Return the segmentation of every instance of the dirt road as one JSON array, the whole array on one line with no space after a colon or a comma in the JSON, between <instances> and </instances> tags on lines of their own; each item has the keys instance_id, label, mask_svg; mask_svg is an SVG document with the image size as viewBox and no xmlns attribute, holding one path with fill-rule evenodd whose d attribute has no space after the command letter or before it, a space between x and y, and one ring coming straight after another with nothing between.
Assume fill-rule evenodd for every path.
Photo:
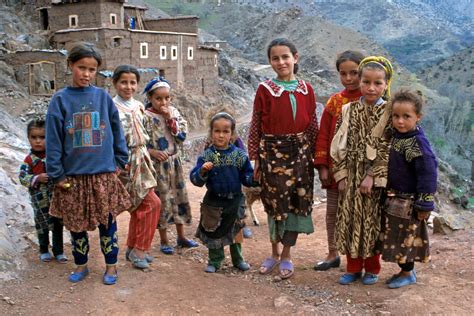
<instances>
[{"instance_id":1,"label":"dirt road","mask_svg":"<svg viewBox=\"0 0 474 316\"><path fill-rule=\"evenodd\" d=\"M38 262L36 247L28 251L28 266L20 279L0 284L0 309L4 315L52 315L117 314L121 315L190 314L214 315L219 314L325 314L329 313L412 314L440 313L445 314L470 314L474 306L474 273L473 232L460 232L448 237L438 235L432 236L432 263L417 266L418 284L399 290L388 290L383 281L397 270L394 264L383 264L381 275L382 280L374 286L365 286L359 283L348 286L337 285L337 279L343 273L343 269L334 269L329 272L317 272L311 269L317 260L324 257L326 252L324 217L324 203L317 206L313 214L316 232L308 236L301 236L293 252L293 258L296 268L295 276L286 282L275 279L277 272L270 276L260 276L257 271L259 264L270 252L267 234L267 226L261 204L256 204L261 226L252 228L254 235L243 244L244 255L253 268L244 274L231 268L230 259L226 257L226 266L217 274L207 274L203 272L206 262L207 251L203 246L189 250L180 249L177 254L167 256L159 252L159 238L156 236L152 253L156 258L149 273L133 269L120 252L119 281L116 286L104 286L101 281L104 266L96 231L91 234L90 275L81 283L74 285L67 281L67 276L73 268L73 264L62 265L52 262L47 264ZM198 207L205 190L188 185L189 193L193 208L194 224L186 229L187 235L192 236L199 216ZM124 250L128 223L128 213L118 217L120 247ZM171 240L175 240L175 230L169 232ZM65 250L71 259L70 247Z\"/></svg>"}]
</instances>

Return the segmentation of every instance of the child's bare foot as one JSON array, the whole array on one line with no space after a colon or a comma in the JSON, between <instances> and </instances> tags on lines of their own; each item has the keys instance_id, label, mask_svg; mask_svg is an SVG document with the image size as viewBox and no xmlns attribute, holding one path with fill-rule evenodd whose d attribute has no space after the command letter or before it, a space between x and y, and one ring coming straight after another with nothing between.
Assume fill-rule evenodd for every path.
<instances>
[{"instance_id":1,"label":"child's bare foot","mask_svg":"<svg viewBox=\"0 0 474 316\"><path fill-rule=\"evenodd\" d=\"M262 274L269 274L279 262L280 259L281 258L272 256L265 259L263 263L261 265L259 269L259 273Z\"/></svg>"}]
</instances>

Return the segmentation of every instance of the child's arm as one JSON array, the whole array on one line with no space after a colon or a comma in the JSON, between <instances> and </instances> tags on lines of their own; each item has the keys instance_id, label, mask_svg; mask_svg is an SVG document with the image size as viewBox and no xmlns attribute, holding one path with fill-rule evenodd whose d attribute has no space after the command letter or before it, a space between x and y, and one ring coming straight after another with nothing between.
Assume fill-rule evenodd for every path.
<instances>
[{"instance_id":1,"label":"child's arm","mask_svg":"<svg viewBox=\"0 0 474 316\"><path fill-rule=\"evenodd\" d=\"M343 106L341 114L338 119L335 131L335 135L331 143L331 149L330 147L331 157L334 162L333 173L334 179L338 184L338 188L340 192L345 190L347 174L346 160L347 148L347 139L349 126L350 114L350 103Z\"/></svg>"},{"instance_id":2,"label":"child's arm","mask_svg":"<svg viewBox=\"0 0 474 316\"><path fill-rule=\"evenodd\" d=\"M113 144L115 159L120 168L124 170L129 160L128 153L128 149L125 138L119 115L119 112L114 103L112 99L108 96L107 100L109 108L109 118L112 132L113 136Z\"/></svg>"},{"instance_id":3,"label":"child's arm","mask_svg":"<svg viewBox=\"0 0 474 316\"><path fill-rule=\"evenodd\" d=\"M185 141L188 131L188 126L187 122L176 108L172 107L170 107L171 111L171 117L167 122L169 128L177 143L181 143Z\"/></svg>"},{"instance_id":4,"label":"child's arm","mask_svg":"<svg viewBox=\"0 0 474 316\"><path fill-rule=\"evenodd\" d=\"M320 180L323 185L328 185L331 183L331 179L329 173L330 145L330 134L331 124L333 120L333 117L331 113L328 109L333 103L333 98L330 98L327 103L322 115L320 128L317 136L315 150L314 166L318 169L319 177Z\"/></svg>"},{"instance_id":5,"label":"child's arm","mask_svg":"<svg viewBox=\"0 0 474 316\"><path fill-rule=\"evenodd\" d=\"M19 179L21 184L24 186L29 189L34 188L37 186L38 182L37 180L37 176L34 175L29 163L27 162L28 156L20 166Z\"/></svg>"},{"instance_id":6,"label":"child's arm","mask_svg":"<svg viewBox=\"0 0 474 316\"><path fill-rule=\"evenodd\" d=\"M204 186L208 178L208 172L213 168L213 164L209 161L205 162L203 156L200 156L197 161L196 165L192 170L190 174L190 179L193 184L200 187Z\"/></svg>"},{"instance_id":7,"label":"child's arm","mask_svg":"<svg viewBox=\"0 0 474 316\"><path fill-rule=\"evenodd\" d=\"M261 84L257 90L254 102L252 117L249 130L248 141L248 149L249 159L255 162L254 169L254 181L260 181L260 174L261 176L259 161L259 146L261 138L263 133L262 128L262 110L264 102L265 102L263 93L261 93L261 89L265 89Z\"/></svg>"},{"instance_id":8,"label":"child's arm","mask_svg":"<svg viewBox=\"0 0 474 316\"><path fill-rule=\"evenodd\" d=\"M57 98L53 97L48 108L48 113L46 117L46 169L47 173L54 183L58 183L67 180L62 162L63 148L63 143L66 136L64 133L64 119L56 114L55 111L60 113Z\"/></svg>"},{"instance_id":9,"label":"child's arm","mask_svg":"<svg viewBox=\"0 0 474 316\"><path fill-rule=\"evenodd\" d=\"M311 143L310 146L312 154L313 152L314 154L316 143L316 141L318 133L318 124L316 108L316 99L314 91L312 87L309 83L307 83L308 93L307 97L309 98L309 104L312 105L310 108L311 109L309 126L307 127L306 132L308 136Z\"/></svg>"},{"instance_id":10,"label":"child's arm","mask_svg":"<svg viewBox=\"0 0 474 316\"><path fill-rule=\"evenodd\" d=\"M422 220L429 217L430 212L434 210L434 196L437 186L437 161L435 156L427 139L424 137L417 137L417 141L421 151L422 155L418 157L414 158L414 163L417 182L417 193L415 198L414 209L417 211L418 219Z\"/></svg>"}]
</instances>

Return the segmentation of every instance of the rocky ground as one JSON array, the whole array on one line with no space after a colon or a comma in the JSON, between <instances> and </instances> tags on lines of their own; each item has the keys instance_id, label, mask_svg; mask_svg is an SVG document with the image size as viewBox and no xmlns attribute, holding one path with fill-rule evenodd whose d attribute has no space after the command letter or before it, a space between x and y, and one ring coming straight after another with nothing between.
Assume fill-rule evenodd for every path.
<instances>
[{"instance_id":1,"label":"rocky ground","mask_svg":"<svg viewBox=\"0 0 474 316\"><path fill-rule=\"evenodd\" d=\"M327 272L316 272L311 268L317 260L325 256L326 251L324 215L325 203L316 205L313 215L316 230L314 234L301 236L292 255L297 270L291 280L281 281L277 276L277 271L267 277L258 274L258 266L270 252L265 217L261 203L257 202L255 207L262 226L252 227L253 237L244 241L244 255L253 268L245 273L234 270L227 256L223 269L215 274L204 274L207 252L204 246L193 249L179 249L176 255L167 256L159 252L159 237L155 237L152 253L155 257L151 272L144 272L134 269L124 259L121 250L119 265L119 283L114 286L106 286L101 283L104 266L99 247L97 232L91 233L90 275L83 282L73 285L66 280L73 267L72 261L64 266L55 262L39 263L36 246L30 246L27 251L27 266L17 278L0 284L0 308L5 315L118 314L275 314L325 314L329 313L360 314L469 314L474 305L472 294L474 290L474 256L472 244L474 237L474 230L459 231L448 236L431 235L432 263L417 265L418 284L404 289L388 290L382 280L374 286L365 286L360 283L348 286L337 285L337 279L343 272L343 267ZM193 224L186 228L187 235L192 236L199 218L199 203L204 193L203 189L187 184L193 211ZM124 213L118 217L119 227L119 241L122 251L125 246L129 215ZM397 270L394 264L383 263L381 278L386 279ZM171 240L175 239L175 230L170 229ZM66 253L70 256L70 246L66 245Z\"/></svg>"}]
</instances>

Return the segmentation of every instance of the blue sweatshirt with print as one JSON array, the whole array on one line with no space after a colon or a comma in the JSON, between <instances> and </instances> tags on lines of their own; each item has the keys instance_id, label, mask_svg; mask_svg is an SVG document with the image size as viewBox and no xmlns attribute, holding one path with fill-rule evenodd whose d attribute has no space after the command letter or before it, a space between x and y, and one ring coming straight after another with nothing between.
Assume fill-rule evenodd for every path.
<instances>
[{"instance_id":1,"label":"blue sweatshirt with print","mask_svg":"<svg viewBox=\"0 0 474 316\"><path fill-rule=\"evenodd\" d=\"M90 175L103 173L114 172L117 165L122 168L128 163L128 152L117 108L107 92L94 86L90 86L83 88L67 87L57 92L53 97L49 105L46 120L46 172L56 182L63 180L66 176L83 175Z\"/></svg>"}]
</instances>

